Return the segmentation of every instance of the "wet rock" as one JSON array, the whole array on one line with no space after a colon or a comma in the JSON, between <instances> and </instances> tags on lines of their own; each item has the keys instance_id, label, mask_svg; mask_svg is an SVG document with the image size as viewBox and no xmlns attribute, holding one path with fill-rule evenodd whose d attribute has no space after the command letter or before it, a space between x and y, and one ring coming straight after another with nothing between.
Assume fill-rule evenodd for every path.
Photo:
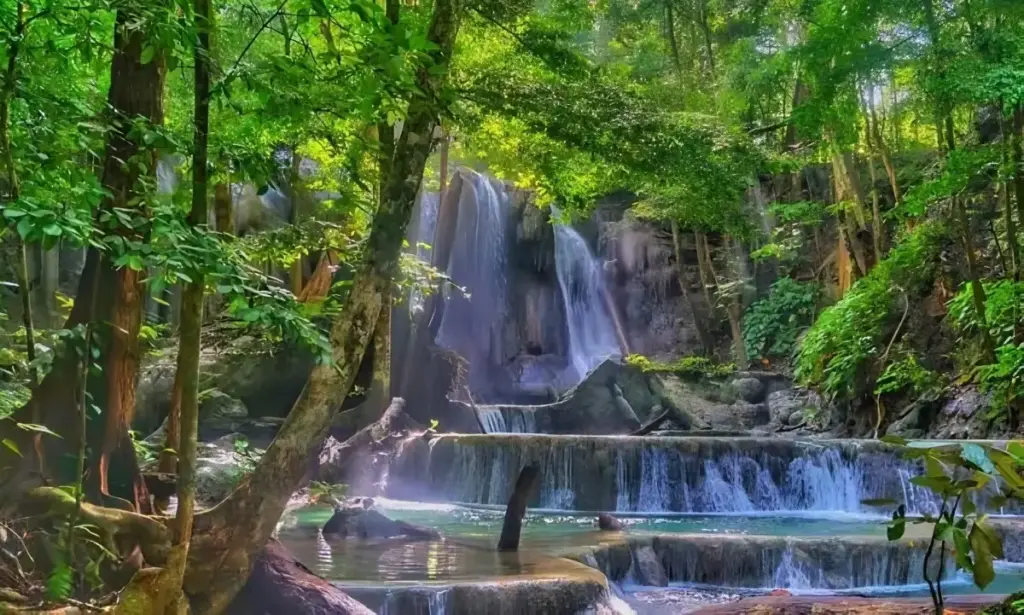
<instances>
[{"instance_id":1,"label":"wet rock","mask_svg":"<svg viewBox=\"0 0 1024 615\"><path fill-rule=\"evenodd\" d=\"M752 377L741 377L733 380L730 385L731 389L740 400L753 404L757 404L763 401L765 396L765 386L759 379Z\"/></svg>"},{"instance_id":2,"label":"wet rock","mask_svg":"<svg viewBox=\"0 0 1024 615\"><path fill-rule=\"evenodd\" d=\"M365 540L374 540L398 538L404 538L412 540L431 540L440 538L440 534L434 530L391 519L371 508L366 508L362 502L336 508L335 512L321 530L325 538L355 538Z\"/></svg>"},{"instance_id":3,"label":"wet rock","mask_svg":"<svg viewBox=\"0 0 1024 615\"><path fill-rule=\"evenodd\" d=\"M807 415L803 409L794 410L789 416L786 423L786 424L792 427L796 427L805 421Z\"/></svg>"},{"instance_id":4,"label":"wet rock","mask_svg":"<svg viewBox=\"0 0 1024 615\"><path fill-rule=\"evenodd\" d=\"M946 439L977 439L1002 435L991 433L989 422L986 416L991 404L991 396L981 393L975 386L963 386L955 389L938 411L934 424L930 426L931 437Z\"/></svg>"},{"instance_id":5,"label":"wet rock","mask_svg":"<svg viewBox=\"0 0 1024 615\"><path fill-rule=\"evenodd\" d=\"M766 402L772 424L780 425L793 424L789 422L795 412L800 411L802 415L806 415L808 411L814 412L821 408L822 400L816 393L805 389L793 388L786 388L771 392L767 395Z\"/></svg>"},{"instance_id":6,"label":"wet rock","mask_svg":"<svg viewBox=\"0 0 1024 615\"><path fill-rule=\"evenodd\" d=\"M200 401L199 409L201 420L216 421L234 421L248 418L249 413L247 408L243 402L218 390L212 390L204 395Z\"/></svg>"},{"instance_id":7,"label":"wet rock","mask_svg":"<svg viewBox=\"0 0 1024 615\"><path fill-rule=\"evenodd\" d=\"M740 401L732 405L730 409L734 426L741 429L750 429L761 426L767 425L770 421L770 417L767 406L763 404L756 404Z\"/></svg>"},{"instance_id":8,"label":"wet rock","mask_svg":"<svg viewBox=\"0 0 1024 615\"><path fill-rule=\"evenodd\" d=\"M597 524L600 530L605 531L621 531L623 528L622 523L616 518L610 514L606 513L600 513L597 518Z\"/></svg>"},{"instance_id":9,"label":"wet rock","mask_svg":"<svg viewBox=\"0 0 1024 615\"><path fill-rule=\"evenodd\" d=\"M663 587L668 585L669 582L666 573L662 567L661 560L651 547L647 546L643 546L633 551L633 568L630 575L639 585Z\"/></svg>"},{"instance_id":10,"label":"wet rock","mask_svg":"<svg viewBox=\"0 0 1024 615\"><path fill-rule=\"evenodd\" d=\"M196 488L198 501L208 505L216 504L230 493L244 476L252 470L258 453L254 451L242 455L239 450L251 450L250 446L243 448L235 443L242 441L248 443L248 439L241 434L229 434L212 442L199 444L197 455Z\"/></svg>"}]
</instances>

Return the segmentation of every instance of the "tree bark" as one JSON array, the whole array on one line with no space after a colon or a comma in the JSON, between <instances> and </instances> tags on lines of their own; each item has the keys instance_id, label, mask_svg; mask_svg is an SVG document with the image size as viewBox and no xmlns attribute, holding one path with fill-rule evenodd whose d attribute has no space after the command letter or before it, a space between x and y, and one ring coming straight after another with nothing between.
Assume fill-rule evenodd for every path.
<instances>
[{"instance_id":1,"label":"tree bark","mask_svg":"<svg viewBox=\"0 0 1024 615\"><path fill-rule=\"evenodd\" d=\"M168 566L169 584L176 593L182 587L190 544L195 508L199 405L199 372L205 284L204 271L192 271L192 282L185 284L182 301L179 347L172 399L177 400L179 406L170 408L166 448L173 446L177 453L177 509L173 525L176 556ZM194 51L194 115L192 204L188 222L195 228L208 224L208 143L210 108L210 36L212 12L210 0L194 0L194 20L197 33L197 42ZM180 429L176 440L171 437L170 418L175 415L180 418ZM172 615L176 611L172 606L167 615ZM178 598L172 602L177 606Z\"/></svg>"},{"instance_id":2,"label":"tree bark","mask_svg":"<svg viewBox=\"0 0 1024 615\"><path fill-rule=\"evenodd\" d=\"M1001 188L1003 203L1004 222L1006 229L1006 237L1011 259L1011 267L1016 280L1020 280L1020 257L1017 236L1017 230L1011 205L1010 184L1008 180L1002 183ZM1010 132L1009 123L1005 117L1001 117L1002 149L1002 161L1005 168L1010 161ZM1017 190L1018 203L1022 193ZM1016 176L1021 174L1017 171L1014 183L1017 188Z\"/></svg>"},{"instance_id":3,"label":"tree bark","mask_svg":"<svg viewBox=\"0 0 1024 615\"><path fill-rule=\"evenodd\" d=\"M539 469L533 465L526 465L520 472L506 508L502 530L497 547L498 551L517 551L519 547L523 519L525 515L528 503L535 491L540 477Z\"/></svg>"},{"instance_id":4,"label":"tree bark","mask_svg":"<svg viewBox=\"0 0 1024 615\"><path fill-rule=\"evenodd\" d=\"M676 73L678 83L682 87L684 79L684 72L682 64L678 41L676 35L674 12L673 4L674 0L664 0L665 12L665 27L666 35L672 55L673 63Z\"/></svg>"},{"instance_id":5,"label":"tree bark","mask_svg":"<svg viewBox=\"0 0 1024 615\"><path fill-rule=\"evenodd\" d=\"M707 60L708 74L711 79L714 79L716 71L716 66L712 44L711 32L708 17L708 0L698 0L699 4L698 9L698 25L702 34Z\"/></svg>"},{"instance_id":6,"label":"tree bark","mask_svg":"<svg viewBox=\"0 0 1024 615\"><path fill-rule=\"evenodd\" d=\"M255 469L229 497L212 509L197 516L185 583L195 613L221 613L248 579L255 558L270 537L289 498L307 471L309 451L323 444L334 413L351 388L399 264L402 242L421 183L426 161L434 145L433 138L440 111L440 91L443 87L462 9L461 0L439 0L435 3L427 38L435 46L430 55L431 62L417 71L417 90L410 102L404 128L396 143L383 200L374 218L365 250L365 260L355 276L344 311L334 320L330 336L333 349L333 364L315 366L306 385L280 431Z\"/></svg>"},{"instance_id":7,"label":"tree bark","mask_svg":"<svg viewBox=\"0 0 1024 615\"><path fill-rule=\"evenodd\" d=\"M1013 157L1014 167L1014 182L1017 210L1017 220L1020 225L1024 225L1024 105L1018 103L1014 115Z\"/></svg>"}]
</instances>

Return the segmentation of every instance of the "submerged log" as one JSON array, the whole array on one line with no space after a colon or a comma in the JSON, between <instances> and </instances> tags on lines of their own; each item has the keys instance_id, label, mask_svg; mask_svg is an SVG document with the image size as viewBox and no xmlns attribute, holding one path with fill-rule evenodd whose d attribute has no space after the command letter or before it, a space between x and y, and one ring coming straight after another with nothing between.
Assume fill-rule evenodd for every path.
<instances>
[{"instance_id":1,"label":"submerged log","mask_svg":"<svg viewBox=\"0 0 1024 615\"><path fill-rule=\"evenodd\" d=\"M271 540L257 557L253 570L247 582L228 608L228 615L249 615L256 613L264 615L372 615L372 611L325 580L313 573L289 553L278 540Z\"/></svg>"},{"instance_id":2,"label":"submerged log","mask_svg":"<svg viewBox=\"0 0 1024 615\"><path fill-rule=\"evenodd\" d=\"M527 465L521 470L514 489L507 506L502 530L498 545L498 551L517 551L519 546L523 518L525 514L528 502L535 490L538 483L540 473L538 467L531 465Z\"/></svg>"}]
</instances>

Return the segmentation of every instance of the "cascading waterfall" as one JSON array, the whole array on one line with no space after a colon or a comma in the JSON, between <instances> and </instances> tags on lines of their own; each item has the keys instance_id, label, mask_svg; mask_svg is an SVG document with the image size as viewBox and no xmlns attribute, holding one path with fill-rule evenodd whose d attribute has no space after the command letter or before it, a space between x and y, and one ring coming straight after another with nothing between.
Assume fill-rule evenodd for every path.
<instances>
[{"instance_id":1,"label":"cascading waterfall","mask_svg":"<svg viewBox=\"0 0 1024 615\"><path fill-rule=\"evenodd\" d=\"M490 387L488 367L501 364L501 327L506 308L507 264L506 232L508 208L508 196L501 184L479 173L465 171L475 197L472 201L462 198L447 273L454 283L466 289L468 296L456 291L446 293L444 311L436 340L439 345L458 353L468 361L470 389L476 391ZM466 207L471 201L473 208Z\"/></svg>"},{"instance_id":2,"label":"cascading waterfall","mask_svg":"<svg viewBox=\"0 0 1024 615\"><path fill-rule=\"evenodd\" d=\"M477 410L484 432L489 434L506 433L538 433L537 421L533 406L501 406L479 405Z\"/></svg>"},{"instance_id":3,"label":"cascading waterfall","mask_svg":"<svg viewBox=\"0 0 1024 615\"><path fill-rule=\"evenodd\" d=\"M440 194L432 192L425 192L420 196L416 244L415 248L417 258L426 263L430 263L432 259L432 245L436 231L437 219L440 203ZM418 313L424 309L425 299L422 292L417 288L413 288L410 292L410 313Z\"/></svg>"},{"instance_id":4,"label":"cascading waterfall","mask_svg":"<svg viewBox=\"0 0 1024 615\"><path fill-rule=\"evenodd\" d=\"M480 504L505 504L520 468L531 463L542 469L542 484L533 506L563 510L601 510L648 513L667 512L747 513L795 511L862 513L881 512L862 504L863 499L894 498L906 502L910 513L935 512L936 500L907 482L905 477L917 474L916 466L888 447L852 441L793 441L723 438L682 438L502 434L478 436L437 436L427 445L410 446L393 461L403 478L399 485L418 484L420 491L414 495L392 492L392 497L416 497L425 492L435 499Z\"/></svg>"},{"instance_id":5,"label":"cascading waterfall","mask_svg":"<svg viewBox=\"0 0 1024 615\"><path fill-rule=\"evenodd\" d=\"M569 372L566 376L566 384L570 386L578 382L592 369L609 357L619 357L621 353L614 322L605 305L603 270L584 239L571 226L556 224L555 231L556 270L564 302L569 334Z\"/></svg>"}]
</instances>

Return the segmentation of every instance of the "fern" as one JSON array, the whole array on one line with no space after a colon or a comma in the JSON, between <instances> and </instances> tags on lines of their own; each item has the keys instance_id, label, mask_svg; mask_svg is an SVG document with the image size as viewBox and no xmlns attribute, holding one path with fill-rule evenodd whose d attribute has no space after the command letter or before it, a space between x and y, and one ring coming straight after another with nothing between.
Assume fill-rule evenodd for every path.
<instances>
[{"instance_id":1,"label":"fern","mask_svg":"<svg viewBox=\"0 0 1024 615\"><path fill-rule=\"evenodd\" d=\"M73 577L74 571L62 557L58 557L54 563L52 570L46 580L46 585L45 592L48 599L55 601L62 601L71 597L73 590Z\"/></svg>"}]
</instances>

